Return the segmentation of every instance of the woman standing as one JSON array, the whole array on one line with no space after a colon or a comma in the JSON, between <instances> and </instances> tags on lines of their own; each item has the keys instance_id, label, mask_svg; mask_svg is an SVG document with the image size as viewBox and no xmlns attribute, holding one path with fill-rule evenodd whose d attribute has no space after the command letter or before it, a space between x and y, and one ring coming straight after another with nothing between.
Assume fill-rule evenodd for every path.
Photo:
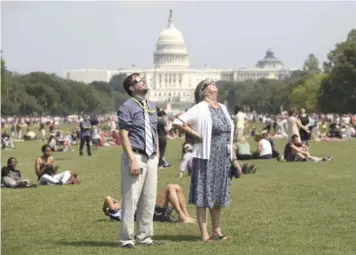
<instances>
[{"instance_id":1,"label":"woman standing","mask_svg":"<svg viewBox=\"0 0 356 255\"><path fill-rule=\"evenodd\" d=\"M307 128L303 126L298 118L297 118L295 113L294 110L289 110L288 113L289 116L287 120L287 126L288 138L289 142L291 140L293 135L297 135L298 137L299 142L301 142L300 137L299 130L302 129L307 133L311 133L310 132Z\"/></svg>"},{"instance_id":2,"label":"woman standing","mask_svg":"<svg viewBox=\"0 0 356 255\"><path fill-rule=\"evenodd\" d=\"M234 125L225 106L217 102L217 98L218 90L214 81L207 79L198 84L195 90L195 100L197 104L184 113L177 119L173 123L175 127L195 137L196 141L193 152L192 172L190 190L189 203L196 205L196 210L202 241L219 240L224 240L228 238L222 234L220 226L221 207L228 207L230 203L230 168L232 164L241 171L240 165L236 159L236 154L232 147L233 137ZM209 235L207 228L207 220L206 209L209 209L212 221L212 235Z\"/></svg>"},{"instance_id":3,"label":"woman standing","mask_svg":"<svg viewBox=\"0 0 356 255\"><path fill-rule=\"evenodd\" d=\"M309 130L309 132L306 132L306 130L302 128L299 128L299 132L301 141L302 143L308 146L309 145L310 135L310 131L309 127L311 123L311 118L305 113L305 109L301 107L300 110L300 115L298 116L299 120L300 121L302 126L303 126Z\"/></svg>"}]
</instances>

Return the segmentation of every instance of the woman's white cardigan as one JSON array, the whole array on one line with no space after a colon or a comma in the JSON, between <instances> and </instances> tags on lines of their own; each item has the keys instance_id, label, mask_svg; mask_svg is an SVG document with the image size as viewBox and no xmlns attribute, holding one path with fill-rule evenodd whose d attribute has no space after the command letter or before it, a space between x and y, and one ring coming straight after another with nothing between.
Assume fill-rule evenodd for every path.
<instances>
[{"instance_id":1,"label":"woman's white cardigan","mask_svg":"<svg viewBox=\"0 0 356 255\"><path fill-rule=\"evenodd\" d=\"M212 121L208 103L206 101L202 101L191 108L186 112L179 116L179 119L175 119L173 124L183 125L182 120L186 124L191 126L195 131L201 135L202 139L202 143L194 144L193 157L203 159L209 159L210 157L211 142L212 128ZM233 158L233 146L232 146L234 131L234 125L228 112L224 104L219 104L224 113L226 117L230 122L231 128L231 133L230 142L228 145L231 153L230 157Z\"/></svg>"}]
</instances>

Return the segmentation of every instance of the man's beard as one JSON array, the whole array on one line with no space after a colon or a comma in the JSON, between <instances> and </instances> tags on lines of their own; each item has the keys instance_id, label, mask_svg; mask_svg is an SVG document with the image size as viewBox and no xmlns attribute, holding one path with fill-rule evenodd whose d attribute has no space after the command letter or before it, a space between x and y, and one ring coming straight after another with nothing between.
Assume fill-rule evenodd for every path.
<instances>
[{"instance_id":1,"label":"man's beard","mask_svg":"<svg viewBox=\"0 0 356 255\"><path fill-rule=\"evenodd\" d=\"M138 96L139 95L146 96L148 92L148 87L147 89L144 89L137 91Z\"/></svg>"}]
</instances>

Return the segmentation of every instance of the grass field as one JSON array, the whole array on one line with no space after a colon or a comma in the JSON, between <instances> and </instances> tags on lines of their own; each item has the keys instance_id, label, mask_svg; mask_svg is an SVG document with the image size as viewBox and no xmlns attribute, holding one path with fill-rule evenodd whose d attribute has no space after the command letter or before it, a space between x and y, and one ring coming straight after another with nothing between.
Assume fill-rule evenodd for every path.
<instances>
[{"instance_id":1,"label":"grass field","mask_svg":"<svg viewBox=\"0 0 356 255\"><path fill-rule=\"evenodd\" d=\"M132 250L120 249L118 245L118 233L120 223L107 220L101 210L104 196L109 195L120 198L120 147L102 148L94 152L92 157L79 157L77 147L75 152L55 153L54 156L61 170L68 169L79 173L82 183L78 185L56 186L45 186L34 189L2 189L2 229L1 244L2 254L77 254L231 254L356 254L356 139L344 142L323 142L311 145L311 151L316 155L334 155L333 161L326 163L279 163L275 160L265 161L253 161L258 167L257 174L244 176L232 182L231 189L232 202L230 208L223 210L222 219L223 233L233 237L233 240L202 244L199 240L199 231L196 224L187 225L164 223L154 223L155 241L163 245L147 248L138 247ZM2 151L2 165L10 155L17 157L19 162L18 166L25 177L35 180L34 165L35 158L40 155L41 142L16 143L16 151ZM180 179L176 177L180 156L181 141L176 140L169 143L166 158L176 166L171 169L159 170L159 189L169 182L182 185L188 197L190 179L187 177ZM195 216L195 208L189 204L190 214ZM282 142L278 141L278 149L282 151Z\"/></svg>"}]
</instances>

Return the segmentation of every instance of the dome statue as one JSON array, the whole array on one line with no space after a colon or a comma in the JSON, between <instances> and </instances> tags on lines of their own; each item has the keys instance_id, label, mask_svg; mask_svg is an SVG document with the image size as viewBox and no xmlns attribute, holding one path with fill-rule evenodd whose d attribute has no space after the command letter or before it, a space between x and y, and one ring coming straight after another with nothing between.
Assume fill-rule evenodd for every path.
<instances>
[{"instance_id":1,"label":"dome statue","mask_svg":"<svg viewBox=\"0 0 356 255\"><path fill-rule=\"evenodd\" d=\"M174 11L170 10L169 15L167 27L160 32L159 37L157 44L163 44L168 41L174 42L177 43L183 43L184 45L184 39L182 33L176 28L174 23L173 20L173 12Z\"/></svg>"}]
</instances>

